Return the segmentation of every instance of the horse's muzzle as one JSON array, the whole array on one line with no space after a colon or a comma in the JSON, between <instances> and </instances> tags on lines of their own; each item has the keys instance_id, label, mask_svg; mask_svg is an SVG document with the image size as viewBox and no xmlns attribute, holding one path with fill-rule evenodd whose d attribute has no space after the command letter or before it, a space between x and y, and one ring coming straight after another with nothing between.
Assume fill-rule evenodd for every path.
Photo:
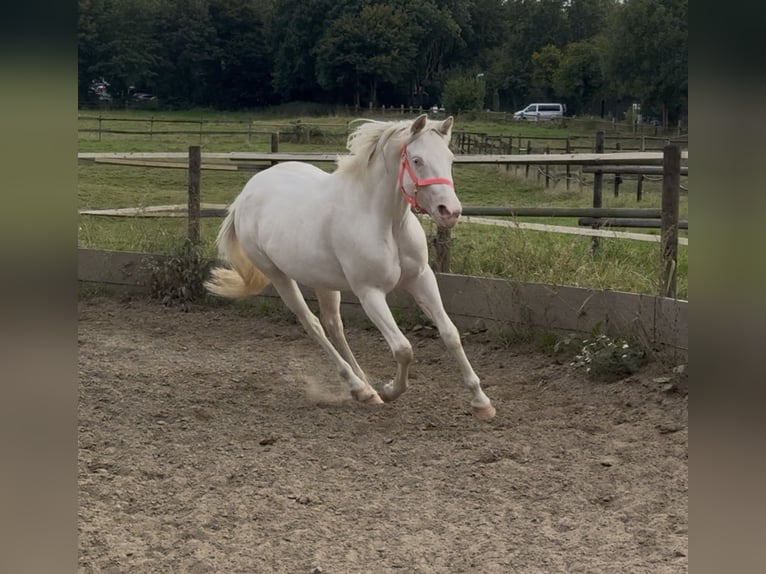
<instances>
[{"instance_id":1,"label":"horse's muzzle","mask_svg":"<svg viewBox=\"0 0 766 574\"><path fill-rule=\"evenodd\" d=\"M458 207L455 209L450 209L443 204L438 206L436 219L439 226L449 228L453 227L457 222L462 212L462 208Z\"/></svg>"}]
</instances>

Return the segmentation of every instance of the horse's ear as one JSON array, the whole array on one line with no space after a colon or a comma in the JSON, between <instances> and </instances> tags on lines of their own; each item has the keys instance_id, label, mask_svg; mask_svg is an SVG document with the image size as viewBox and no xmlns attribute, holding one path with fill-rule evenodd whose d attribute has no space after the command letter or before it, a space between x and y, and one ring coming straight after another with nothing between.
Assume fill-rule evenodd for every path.
<instances>
[{"instance_id":1,"label":"horse's ear","mask_svg":"<svg viewBox=\"0 0 766 574\"><path fill-rule=\"evenodd\" d=\"M451 137L451 131L453 126L454 120L453 116L450 116L444 120L441 124L439 128L440 133L447 137Z\"/></svg>"},{"instance_id":2,"label":"horse's ear","mask_svg":"<svg viewBox=\"0 0 766 574\"><path fill-rule=\"evenodd\" d=\"M411 134L414 135L418 133L425 127L427 118L427 114L422 114L414 121L411 127Z\"/></svg>"}]
</instances>

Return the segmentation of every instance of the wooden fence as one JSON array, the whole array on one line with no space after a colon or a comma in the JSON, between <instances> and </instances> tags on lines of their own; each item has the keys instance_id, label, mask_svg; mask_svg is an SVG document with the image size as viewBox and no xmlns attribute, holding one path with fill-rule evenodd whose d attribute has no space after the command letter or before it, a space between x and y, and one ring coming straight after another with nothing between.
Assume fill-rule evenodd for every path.
<instances>
[{"instance_id":1,"label":"wooden fence","mask_svg":"<svg viewBox=\"0 0 766 574\"><path fill-rule=\"evenodd\" d=\"M205 136L240 136L250 143L257 137L268 141L275 136L279 137L280 131L284 132L283 137L289 139L293 137L300 138L305 126L300 124L284 125L279 124L269 125L246 120L215 120L167 119L151 117L147 118L123 118L99 115L100 116L81 116L77 119L84 122L93 122L92 127L78 127L78 133L95 134L100 142L103 134L120 135L147 136L151 139L164 136L195 136L201 144ZM346 138L345 126L339 126L338 137ZM120 127L126 123L128 127Z\"/></svg>"},{"instance_id":2,"label":"wooden fence","mask_svg":"<svg viewBox=\"0 0 766 574\"><path fill-rule=\"evenodd\" d=\"M679 223L678 212L682 158L688 158L688 152L682 152L677 145L666 145L663 154L655 152L635 152L580 154L539 154L519 155L505 154L483 155L457 155L454 162L459 164L542 165L577 165L595 168L592 209L574 208L538 208L465 206L463 212L466 216L515 216L528 215L558 217L567 216L593 218L592 249L598 249L601 234L595 232L603 223L604 218L629 218L652 219L661 227L661 282L658 289L663 297L676 297L677 252ZM262 169L279 161L336 162L338 153L282 153L238 152L202 154L199 146L191 146L188 153L79 153L78 160L83 161L157 167L164 161L170 160L168 167L187 167L189 171L188 233L191 240L199 241L199 221L202 214L200 202L200 173L202 169ZM643 169L653 166L661 167L663 175L662 210L604 209L601 204L603 170L607 167L623 169ZM450 272L450 229L438 228L435 240L435 269L440 272ZM220 216L224 210L207 210L206 216ZM278 139L272 138L272 149L278 148Z\"/></svg>"},{"instance_id":3,"label":"wooden fence","mask_svg":"<svg viewBox=\"0 0 766 574\"><path fill-rule=\"evenodd\" d=\"M471 154L508 154L563 153L597 152L598 136L575 135L565 136L550 136L494 135L481 132L471 132L462 131L453 133L453 145L458 153ZM682 147L688 146L688 136L669 137L628 134L607 135L601 131L604 135L604 151L661 151L666 144L675 143Z\"/></svg>"},{"instance_id":4,"label":"wooden fence","mask_svg":"<svg viewBox=\"0 0 766 574\"><path fill-rule=\"evenodd\" d=\"M79 133L95 135L100 142L103 134L147 136L150 140L156 137L185 135L194 136L201 144L205 136L241 136L247 143L256 138L268 140L274 133L284 141L299 143L344 143L350 132L348 123L326 124L313 124L296 121L286 123L245 120L165 119L152 116L145 118L124 118L100 114L96 116L79 116L78 120L91 125L77 128ZM518 154L595 152L597 143L594 136L579 135L567 136L549 136L493 135L481 132L454 131L452 142L457 154ZM688 145L688 135L672 136L656 136L632 133L626 134L613 133L605 136L605 150L622 151L660 151L667 143L677 143L683 147ZM423 113L421 108L377 108L381 115L391 114L408 115Z\"/></svg>"}]
</instances>

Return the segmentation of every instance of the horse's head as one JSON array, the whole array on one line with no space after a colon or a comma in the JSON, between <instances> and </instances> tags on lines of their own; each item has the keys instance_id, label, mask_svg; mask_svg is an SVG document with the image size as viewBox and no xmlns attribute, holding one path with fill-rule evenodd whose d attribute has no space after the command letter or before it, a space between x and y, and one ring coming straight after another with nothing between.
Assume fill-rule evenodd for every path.
<instances>
[{"instance_id":1,"label":"horse's head","mask_svg":"<svg viewBox=\"0 0 766 574\"><path fill-rule=\"evenodd\" d=\"M407 202L411 205L429 214L439 226L448 228L454 226L460 216L462 208L454 189L452 178L452 165L454 157L449 148L453 120L452 115L442 122L429 121L425 114L418 117L411 125L408 136L401 148L401 161L399 170L398 187Z\"/></svg>"}]
</instances>

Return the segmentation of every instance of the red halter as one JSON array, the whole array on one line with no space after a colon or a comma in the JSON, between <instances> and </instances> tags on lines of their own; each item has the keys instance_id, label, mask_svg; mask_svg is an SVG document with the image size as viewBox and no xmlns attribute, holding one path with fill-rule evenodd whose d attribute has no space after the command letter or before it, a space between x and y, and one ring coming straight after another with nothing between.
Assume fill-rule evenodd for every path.
<instances>
[{"instance_id":1,"label":"red halter","mask_svg":"<svg viewBox=\"0 0 766 574\"><path fill-rule=\"evenodd\" d=\"M413 207L417 211L421 213L427 213L417 202L417 194L419 187L423 187L436 184L443 184L448 185L454 188L454 184L452 180L447 178L439 177L430 178L419 180L410 165L407 155L406 144L402 146L401 161L398 178L398 186L406 202ZM405 170L414 184L413 197L409 196L404 189L403 181Z\"/></svg>"}]
</instances>

